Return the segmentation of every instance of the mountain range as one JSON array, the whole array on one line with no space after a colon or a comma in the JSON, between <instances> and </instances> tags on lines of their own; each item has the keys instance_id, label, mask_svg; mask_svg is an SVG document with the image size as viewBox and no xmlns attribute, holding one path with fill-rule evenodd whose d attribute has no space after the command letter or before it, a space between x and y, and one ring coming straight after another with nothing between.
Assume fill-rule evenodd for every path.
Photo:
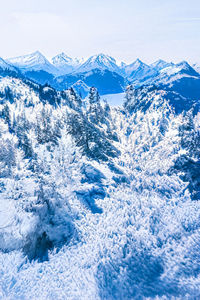
<instances>
[{"instance_id":1,"label":"mountain range","mask_svg":"<svg viewBox=\"0 0 200 300\"><path fill-rule=\"evenodd\" d=\"M159 60L149 65L146 64L139 59L130 64L121 63L117 63L115 59L110 56L101 53L97 55L92 56L87 59L72 59L64 53L59 54L51 59L50 61L42 54L38 51L34 52L35 53L8 59L0 59L0 72L5 74L5 71L14 72L34 81L40 84L49 84L58 90L64 90L74 86L76 87L76 92L85 97L91 86L97 87L101 95L108 94L114 94L124 92L127 85L132 84L137 87L147 84L156 84L173 85L173 82L178 80L181 87L183 82L193 81L197 83L200 77L200 69L198 64L190 65L184 61L177 64L171 62L169 63L162 60ZM197 93L200 91L197 87Z\"/></svg>"}]
</instances>

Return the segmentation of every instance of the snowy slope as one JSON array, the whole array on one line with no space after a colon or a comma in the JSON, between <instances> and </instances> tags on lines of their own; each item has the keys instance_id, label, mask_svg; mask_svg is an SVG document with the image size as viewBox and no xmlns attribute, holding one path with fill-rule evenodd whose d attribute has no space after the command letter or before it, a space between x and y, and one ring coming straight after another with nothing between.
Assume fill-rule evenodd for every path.
<instances>
[{"instance_id":1,"label":"snowy slope","mask_svg":"<svg viewBox=\"0 0 200 300\"><path fill-rule=\"evenodd\" d=\"M96 87L101 95L105 94L116 93L120 93L124 91L126 83L126 80L120 75L114 72L112 72L106 69L105 70L95 69L91 70L87 72L79 73L77 68L77 71L71 74L69 74L57 77L53 80L52 84L55 88L62 89L66 89L70 87L78 82L82 82L86 85L90 87L94 86L95 87Z\"/></svg>"},{"instance_id":2,"label":"snowy slope","mask_svg":"<svg viewBox=\"0 0 200 300\"><path fill-rule=\"evenodd\" d=\"M196 72L200 73L200 64L198 63L193 64L192 66L195 70Z\"/></svg>"},{"instance_id":3,"label":"snowy slope","mask_svg":"<svg viewBox=\"0 0 200 300\"><path fill-rule=\"evenodd\" d=\"M82 100L83 99L88 95L89 91L90 88L81 80L79 80L73 84L72 87L77 93L77 94L81 96Z\"/></svg>"},{"instance_id":4,"label":"snowy slope","mask_svg":"<svg viewBox=\"0 0 200 300\"><path fill-rule=\"evenodd\" d=\"M15 71L16 73L17 69L15 67L8 63L4 60L1 58L0 59L0 67L2 70L6 70Z\"/></svg>"},{"instance_id":5,"label":"snowy slope","mask_svg":"<svg viewBox=\"0 0 200 300\"><path fill-rule=\"evenodd\" d=\"M131 82L135 87L140 87L144 85L155 85L158 87L164 87L178 93L187 98L187 97L195 99L199 99L200 87L200 77L198 73L185 61L175 64L171 63L163 68L153 68L154 72L151 77L142 77L138 78L136 75L135 79L132 79Z\"/></svg>"},{"instance_id":6,"label":"snowy slope","mask_svg":"<svg viewBox=\"0 0 200 300\"><path fill-rule=\"evenodd\" d=\"M86 72L96 69L104 70L108 70L112 72L121 73L120 68L117 66L116 61L115 59L110 56L106 55L101 53L101 54L96 55L92 56L81 65L76 71L77 73Z\"/></svg>"},{"instance_id":7,"label":"snowy slope","mask_svg":"<svg viewBox=\"0 0 200 300\"><path fill-rule=\"evenodd\" d=\"M74 85L76 90L82 90L82 95L86 96L88 88L86 87L96 86L99 90L100 94L122 93L125 89L126 85L130 83L137 87L150 84L163 85L170 85L175 89L174 84L179 84L178 92L182 89L188 90L187 97L190 92L196 99L199 89L198 90L199 81L199 71L198 64L194 64L194 68L185 61L177 64L166 62L160 59L152 64L148 65L144 63L139 59L128 65L102 53L97 55L93 55L86 60L82 59L72 59L64 53L61 53L52 58L50 63L39 51L37 51L31 54L9 59L5 61L0 60L0 64L3 69L8 68L12 71L17 71L16 67L28 78L38 83L43 85L47 83L59 90L66 89ZM191 92L191 88L194 88L194 93Z\"/></svg>"},{"instance_id":8,"label":"snowy slope","mask_svg":"<svg viewBox=\"0 0 200 300\"><path fill-rule=\"evenodd\" d=\"M134 81L139 80L150 77L150 76L154 76L156 72L155 69L152 68L146 64L141 61L142 60L137 59L136 61L129 65L126 65L124 69L126 75L130 81Z\"/></svg>"},{"instance_id":9,"label":"snowy slope","mask_svg":"<svg viewBox=\"0 0 200 300\"><path fill-rule=\"evenodd\" d=\"M124 108L111 108L107 105L101 106L94 88L87 107L83 110L80 100L70 91L59 93L48 87L40 89L13 78L0 78L0 97L4 98L5 87L9 87L13 97L0 106L0 208L0 299L78 299L82 300L123 299L198 299L200 295L199 244L200 235L199 230L200 206L198 190L199 186L199 143L200 117L189 112L190 108L181 114L176 114L165 91L142 88L134 92L129 87ZM62 101L58 105L50 105L48 96L53 95ZM95 156L98 151L104 158ZM119 149L114 156L113 148Z\"/></svg>"},{"instance_id":10,"label":"snowy slope","mask_svg":"<svg viewBox=\"0 0 200 300\"><path fill-rule=\"evenodd\" d=\"M40 70L47 72L51 74L57 74L58 71L56 67L51 64L45 57L46 56L42 55L39 51L36 51L36 52L22 56L7 59L8 62L13 65L17 67L22 71L24 72L31 71L42 71Z\"/></svg>"},{"instance_id":11,"label":"snowy slope","mask_svg":"<svg viewBox=\"0 0 200 300\"><path fill-rule=\"evenodd\" d=\"M77 69L83 61L80 59L73 59L68 56L64 53L62 52L51 59L52 64L59 70L59 75L62 75L70 73Z\"/></svg>"},{"instance_id":12,"label":"snowy slope","mask_svg":"<svg viewBox=\"0 0 200 300\"><path fill-rule=\"evenodd\" d=\"M183 74L191 76L197 76L198 78L199 74L185 61L169 66L166 67L160 70L161 75L162 74L165 74L169 76L174 75L180 73L178 74Z\"/></svg>"},{"instance_id":13,"label":"snowy slope","mask_svg":"<svg viewBox=\"0 0 200 300\"><path fill-rule=\"evenodd\" d=\"M158 60L150 65L151 67L158 71L162 70L163 69L168 67L173 66L173 63L169 63L165 61L160 59L161 60Z\"/></svg>"}]
</instances>

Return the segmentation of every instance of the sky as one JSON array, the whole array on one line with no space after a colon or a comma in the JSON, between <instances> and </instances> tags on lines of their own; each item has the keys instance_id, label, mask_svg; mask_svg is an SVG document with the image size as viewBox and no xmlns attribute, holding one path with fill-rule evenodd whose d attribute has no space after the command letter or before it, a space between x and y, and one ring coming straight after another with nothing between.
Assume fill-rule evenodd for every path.
<instances>
[{"instance_id":1,"label":"sky","mask_svg":"<svg viewBox=\"0 0 200 300\"><path fill-rule=\"evenodd\" d=\"M1 38L0 57L7 58L34 52L38 50L48 58L64 52L71 57L88 57L95 54L102 53L108 54L127 63L132 63L137 57L145 62L150 63L160 58L168 61L172 61L176 62L184 60L191 62L200 62L200 0L69 0L0 0L0 34Z\"/></svg>"}]
</instances>

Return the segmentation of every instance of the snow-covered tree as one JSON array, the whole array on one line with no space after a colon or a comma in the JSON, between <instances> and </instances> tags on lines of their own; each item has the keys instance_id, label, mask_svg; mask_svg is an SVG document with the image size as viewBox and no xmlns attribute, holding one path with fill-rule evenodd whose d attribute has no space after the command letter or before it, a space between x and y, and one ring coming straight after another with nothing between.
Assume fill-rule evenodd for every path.
<instances>
[{"instance_id":1,"label":"snow-covered tree","mask_svg":"<svg viewBox=\"0 0 200 300\"><path fill-rule=\"evenodd\" d=\"M88 117L91 122L95 124L98 124L101 119L103 114L102 107L100 101L100 97L98 91L95 87L91 87L89 93L89 97L88 95L89 100Z\"/></svg>"}]
</instances>

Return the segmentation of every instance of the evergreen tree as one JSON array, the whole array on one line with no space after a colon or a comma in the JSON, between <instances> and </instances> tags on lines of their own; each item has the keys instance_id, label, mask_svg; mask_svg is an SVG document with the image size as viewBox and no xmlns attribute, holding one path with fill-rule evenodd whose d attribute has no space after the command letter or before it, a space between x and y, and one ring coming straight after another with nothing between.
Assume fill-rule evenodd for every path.
<instances>
[{"instance_id":1,"label":"evergreen tree","mask_svg":"<svg viewBox=\"0 0 200 300\"><path fill-rule=\"evenodd\" d=\"M95 124L98 124L102 118L103 116L103 112L102 107L100 101L100 97L98 91L95 87L91 87L89 93L89 102L88 117L91 122Z\"/></svg>"},{"instance_id":2,"label":"evergreen tree","mask_svg":"<svg viewBox=\"0 0 200 300\"><path fill-rule=\"evenodd\" d=\"M134 89L132 85L128 85L130 86L127 86L126 90L125 97L124 107L126 108L133 104L132 101L133 103L134 93Z\"/></svg>"},{"instance_id":3,"label":"evergreen tree","mask_svg":"<svg viewBox=\"0 0 200 300\"><path fill-rule=\"evenodd\" d=\"M72 108L76 110L79 110L80 111L82 106L82 102L81 97L76 94L75 90L71 87L68 91L69 91L68 95L69 99L69 103L70 103Z\"/></svg>"}]
</instances>

